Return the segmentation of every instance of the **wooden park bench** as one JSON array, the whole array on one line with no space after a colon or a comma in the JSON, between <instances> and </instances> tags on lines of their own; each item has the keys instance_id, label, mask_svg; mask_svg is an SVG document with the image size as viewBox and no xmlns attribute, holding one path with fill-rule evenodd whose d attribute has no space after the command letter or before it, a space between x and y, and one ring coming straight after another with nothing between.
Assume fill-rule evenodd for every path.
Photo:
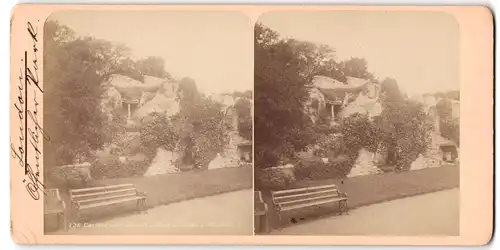
<instances>
[{"instance_id":1,"label":"wooden park bench","mask_svg":"<svg viewBox=\"0 0 500 250\"><path fill-rule=\"evenodd\" d=\"M338 208L340 213L347 211L347 194L340 192L335 185L325 185L319 186L284 190L278 191L271 191L272 198L278 216L278 220L281 221L281 212L304 208L317 206L329 203L338 203Z\"/></svg>"},{"instance_id":2,"label":"wooden park bench","mask_svg":"<svg viewBox=\"0 0 500 250\"><path fill-rule=\"evenodd\" d=\"M67 230L67 226L66 207L65 202L61 198L58 189L54 188L54 189L45 189L44 206L44 226L47 230L54 229L56 230L62 227L65 230ZM51 223L50 223L54 217L57 225L51 227Z\"/></svg>"},{"instance_id":3,"label":"wooden park bench","mask_svg":"<svg viewBox=\"0 0 500 250\"><path fill-rule=\"evenodd\" d=\"M262 197L262 193L259 191L254 191L254 213L255 231L258 232L268 232L269 230L269 222L267 217L268 213L268 207L266 203L264 201Z\"/></svg>"},{"instance_id":4,"label":"wooden park bench","mask_svg":"<svg viewBox=\"0 0 500 250\"><path fill-rule=\"evenodd\" d=\"M118 185L114 185L70 190L70 198L75 220L79 221L82 210L100 208L115 205L128 203L136 201L137 208L139 211L143 210L146 200L146 194L138 191L133 184L122 184Z\"/></svg>"}]
</instances>

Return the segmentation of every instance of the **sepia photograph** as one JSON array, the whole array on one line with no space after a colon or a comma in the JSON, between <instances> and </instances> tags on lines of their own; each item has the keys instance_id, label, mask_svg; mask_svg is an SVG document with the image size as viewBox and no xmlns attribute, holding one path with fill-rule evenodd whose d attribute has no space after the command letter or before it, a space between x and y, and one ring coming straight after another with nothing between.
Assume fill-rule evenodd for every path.
<instances>
[{"instance_id":1,"label":"sepia photograph","mask_svg":"<svg viewBox=\"0 0 500 250\"><path fill-rule=\"evenodd\" d=\"M180 4L98 4L18 4L12 9L10 21L9 136L9 236L16 245L62 244L77 245L252 245L257 246L398 245L403 246L488 245L494 231L494 169L493 118L494 100L494 20L492 10L485 6L294 5Z\"/></svg>"},{"instance_id":2,"label":"sepia photograph","mask_svg":"<svg viewBox=\"0 0 500 250\"><path fill-rule=\"evenodd\" d=\"M460 154L460 54L459 25L453 15L437 11L346 11L318 11L272 11L262 14L255 25L254 48L254 116L254 217L256 234L286 235L379 236L459 236Z\"/></svg>"},{"instance_id":3,"label":"sepia photograph","mask_svg":"<svg viewBox=\"0 0 500 250\"><path fill-rule=\"evenodd\" d=\"M253 235L253 117L253 27L250 20L241 12L208 10L192 11L135 11L130 10L65 10L52 13L43 25L43 75L44 85L43 108L44 130L51 140L44 142L44 234L60 235Z\"/></svg>"}]
</instances>

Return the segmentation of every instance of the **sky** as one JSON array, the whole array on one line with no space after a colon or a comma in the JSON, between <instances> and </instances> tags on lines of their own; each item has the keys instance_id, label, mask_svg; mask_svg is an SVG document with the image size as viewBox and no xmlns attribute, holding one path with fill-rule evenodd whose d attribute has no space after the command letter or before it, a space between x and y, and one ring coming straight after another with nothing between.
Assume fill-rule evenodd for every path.
<instances>
[{"instance_id":1,"label":"sky","mask_svg":"<svg viewBox=\"0 0 500 250\"><path fill-rule=\"evenodd\" d=\"M381 80L388 76L396 79L401 89L409 95L413 95L431 92L453 90L459 90L459 27L453 16L442 12L380 11L311 11L307 12L291 11L283 12L267 12L259 18L259 22L276 31L283 36L328 45L335 49L337 59L342 60L352 57L364 57L368 63L368 70Z\"/></svg>"},{"instance_id":2,"label":"sky","mask_svg":"<svg viewBox=\"0 0 500 250\"><path fill-rule=\"evenodd\" d=\"M57 20L71 28L80 36L90 36L124 44L131 49L133 58L139 59L149 56L160 56L166 61L166 71L179 78L190 77L194 79L199 90L206 93L216 93L249 90L253 89L253 27L247 17L237 12L193 11L99 11L65 11L53 13L47 20Z\"/></svg>"}]
</instances>

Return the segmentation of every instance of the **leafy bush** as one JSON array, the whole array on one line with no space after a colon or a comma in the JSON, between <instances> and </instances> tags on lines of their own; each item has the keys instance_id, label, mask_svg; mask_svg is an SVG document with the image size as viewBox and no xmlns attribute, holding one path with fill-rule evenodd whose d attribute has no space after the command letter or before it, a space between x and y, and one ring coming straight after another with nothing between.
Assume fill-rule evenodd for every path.
<instances>
[{"instance_id":1,"label":"leafy bush","mask_svg":"<svg viewBox=\"0 0 500 250\"><path fill-rule=\"evenodd\" d=\"M344 150L344 146L342 142L342 135L334 134L325 134L327 135L320 136L317 140L314 150L313 154L319 157L329 157L337 155L343 151Z\"/></svg>"},{"instance_id":2,"label":"leafy bush","mask_svg":"<svg viewBox=\"0 0 500 250\"><path fill-rule=\"evenodd\" d=\"M159 147L162 147L170 151L172 151L175 147L179 136L175 130L172 124L168 119L165 114L153 113L146 117L143 121L140 128L140 144L141 152L145 153L151 160L156 154L156 152Z\"/></svg>"},{"instance_id":3,"label":"leafy bush","mask_svg":"<svg viewBox=\"0 0 500 250\"><path fill-rule=\"evenodd\" d=\"M255 185L260 188L265 189L272 190L276 190L285 189L291 185L296 181L293 169L273 168L255 169Z\"/></svg>"},{"instance_id":4,"label":"leafy bush","mask_svg":"<svg viewBox=\"0 0 500 250\"><path fill-rule=\"evenodd\" d=\"M295 168L295 174L298 180L309 180L332 179L343 178L349 173L355 161L350 157L346 155L340 155L335 158L328 161L328 163L324 163L320 158L302 159L299 161Z\"/></svg>"},{"instance_id":5,"label":"leafy bush","mask_svg":"<svg viewBox=\"0 0 500 250\"><path fill-rule=\"evenodd\" d=\"M238 119L238 131L240 135L244 138L248 140L252 140L252 132L253 134L252 125L252 116L251 111L252 103L247 99L242 98L235 102L235 107Z\"/></svg>"},{"instance_id":6,"label":"leafy bush","mask_svg":"<svg viewBox=\"0 0 500 250\"><path fill-rule=\"evenodd\" d=\"M125 162L121 162L117 156L103 156L93 162L91 169L91 175L93 179L105 179L124 178L137 176L141 176L145 174L151 162L151 161L145 158L132 160L126 160Z\"/></svg>"},{"instance_id":7,"label":"leafy bush","mask_svg":"<svg viewBox=\"0 0 500 250\"><path fill-rule=\"evenodd\" d=\"M441 118L440 123L440 132L443 137L448 139L454 142L459 146L460 144L460 125L459 118L455 118L448 117L444 118Z\"/></svg>"},{"instance_id":8,"label":"leafy bush","mask_svg":"<svg viewBox=\"0 0 500 250\"><path fill-rule=\"evenodd\" d=\"M203 98L196 105L196 109L190 114L189 119L195 124L193 133L189 134L193 143L194 157L194 162L196 166L203 169L207 168L210 161L214 159L217 153L222 151L224 147L228 142L228 131L229 125L226 121L224 111L222 111L222 107L219 103Z\"/></svg>"},{"instance_id":9,"label":"leafy bush","mask_svg":"<svg viewBox=\"0 0 500 250\"><path fill-rule=\"evenodd\" d=\"M377 143L379 138L376 128L367 115L358 113L356 113L344 119L342 125L343 144L345 148L344 153L357 158L357 155L360 149L365 148L372 152L376 151Z\"/></svg>"},{"instance_id":10,"label":"leafy bush","mask_svg":"<svg viewBox=\"0 0 500 250\"><path fill-rule=\"evenodd\" d=\"M381 114L380 121L377 125L380 140L388 146L393 146L396 154L396 160L397 170L401 170L405 171L410 169L412 162L417 159L418 155L425 152L430 142L430 137L431 125L426 122L427 115L424 112L421 104L408 100L401 100L397 101L388 101L384 104L384 108Z\"/></svg>"}]
</instances>

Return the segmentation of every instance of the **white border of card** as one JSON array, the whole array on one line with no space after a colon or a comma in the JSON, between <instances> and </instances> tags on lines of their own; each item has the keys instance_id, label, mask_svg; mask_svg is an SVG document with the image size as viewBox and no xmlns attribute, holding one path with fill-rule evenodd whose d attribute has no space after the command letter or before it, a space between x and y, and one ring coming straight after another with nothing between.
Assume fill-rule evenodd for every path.
<instances>
[{"instance_id":1,"label":"white border of card","mask_svg":"<svg viewBox=\"0 0 500 250\"><path fill-rule=\"evenodd\" d=\"M11 234L15 243L22 244L172 244L277 245L485 245L491 240L493 229L493 145L491 140L493 133L493 98L493 17L489 8L476 6L358 6L238 5L98 5L18 4L12 12L10 46L10 150ZM51 14L67 11L103 11L143 13L163 12L167 15L185 11L230 13L248 29L248 34L243 36L249 39L248 44L238 48L247 48L253 60L253 47L254 25L264 13L274 12L355 11L380 11L444 12L454 18L458 25L460 100L460 149L459 234L454 236L409 236L294 235L254 234L254 196L251 190L253 184L248 184L248 192L236 195L237 199L248 196L248 202L237 201L233 203L222 200L228 210L222 214L246 225L251 227L248 233L223 232L190 234L183 231L178 233L127 234L123 233L85 235L64 233L50 234L44 232L44 211L48 199L61 202L52 204L62 210L77 203L82 207L82 196L88 196L124 192L120 199L135 202L141 210L146 195L133 184L114 182L112 186L72 190L70 204L63 202L62 194L56 189L45 188L44 171L44 146L47 140L44 130L43 90L47 87L44 76L48 75L44 67L47 50L44 43L44 25ZM77 224L65 223L66 215L55 208L50 214L61 218L63 229ZM220 188L225 180L221 179L211 184L210 188ZM254 171L250 166L245 172L253 183ZM233 23L207 30L222 29L239 26ZM248 64L249 75L253 77L253 62ZM248 218L239 220L237 213L248 214ZM202 203L197 209L217 209L201 205L213 203ZM168 211L183 211L182 203L179 207ZM174 42L169 44L183 46ZM136 217L138 223L143 219Z\"/></svg>"}]
</instances>

